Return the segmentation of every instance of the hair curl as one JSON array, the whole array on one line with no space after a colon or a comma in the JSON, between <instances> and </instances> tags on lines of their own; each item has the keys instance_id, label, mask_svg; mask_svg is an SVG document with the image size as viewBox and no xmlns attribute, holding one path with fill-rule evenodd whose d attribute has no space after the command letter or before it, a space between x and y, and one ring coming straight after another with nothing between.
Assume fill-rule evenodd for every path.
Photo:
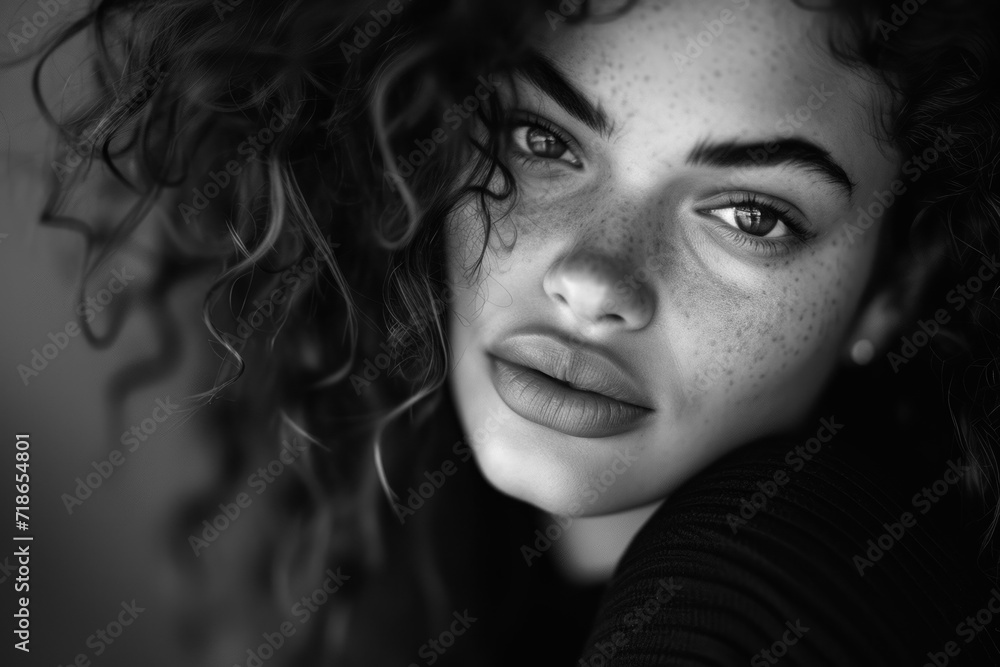
<instances>
[{"instance_id":1,"label":"hair curl","mask_svg":"<svg viewBox=\"0 0 1000 667\"><path fill-rule=\"evenodd\" d=\"M87 239L84 284L141 223L155 217L163 244L155 290L148 303L171 333L165 297L192 273L215 275L202 312L222 359L216 386L194 398L196 406L231 398L216 413L224 481L187 507L177 533L184 534L234 491L247 472L291 437L323 444L323 453L310 449L300 478L281 480L281 503L271 518L279 535L253 552L275 584L304 564L308 580L332 562L357 575L378 568L381 559L379 487L423 455L405 441L440 408L449 361L443 316L448 304L442 246L443 222L457 206L473 200L480 206L486 241L473 270L479 271L492 226L491 207L513 205L518 192L499 152L504 110L492 98L475 113L485 132L475 135L469 122L405 178L394 157L439 127L443 111L473 90L480 75L503 75L534 57L528 43L551 11L572 21L593 20L586 0L569 17L554 0L512 0L502 3L438 0L409 3L373 36L362 28L383 5L366 1L95 0L92 9L45 45L34 79L37 102L63 139L52 195L42 221L76 230ZM1000 246L996 181L1000 118L996 8L987 0L936 0L924 4L897 26L890 1L845 0L834 4L851 30L831 42L844 62L876 73L896 96L884 136L906 156L931 146L939 129L952 128L959 138L896 208L869 290L912 273L915 291L897 296L919 313ZM998 324L994 290L983 290L932 343L936 353L881 381L892 385L900 418L934 404L926 377L938 377L954 423L954 441L975 465L966 493L990 512L984 544L990 541L1000 513L997 449ZM41 94L40 72L54 52L82 33L94 38L94 94L67 118L55 118ZM123 220L88 223L64 213L67 192L82 184L96 155L106 172L136 195ZM315 624L311 649L326 658L338 649L355 591L322 609L326 624ZM389 356L386 378L364 385L364 361ZM117 375L112 397L118 402L137 381L135 367ZM120 313L103 339L80 322L93 344L109 345L124 322ZM172 368L180 350L164 341L162 371ZM425 577L427 601L439 600L433 577ZM370 445L393 463L384 471ZM289 293L280 305L271 298L277 289ZM280 131L269 126L278 115L286 121Z\"/></svg>"}]
</instances>

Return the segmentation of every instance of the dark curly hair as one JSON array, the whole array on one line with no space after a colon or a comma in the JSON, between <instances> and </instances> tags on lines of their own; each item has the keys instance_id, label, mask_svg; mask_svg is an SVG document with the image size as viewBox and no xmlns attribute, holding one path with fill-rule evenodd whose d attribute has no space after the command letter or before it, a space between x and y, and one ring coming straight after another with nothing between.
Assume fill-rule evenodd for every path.
<instances>
[{"instance_id":1,"label":"dark curly hair","mask_svg":"<svg viewBox=\"0 0 1000 667\"><path fill-rule=\"evenodd\" d=\"M528 44L555 14L570 21L610 20L635 3L624 1L609 15L594 17L588 0L409 1L95 0L88 14L66 26L43 46L34 82L38 104L63 138L43 223L75 229L87 238L84 284L141 223L155 225L161 244L156 285L144 304L160 316L164 339L156 370L166 374L181 355L167 311L167 296L193 274L215 276L202 311L221 360L215 385L192 399L194 407L213 403L223 469L219 485L189 505L179 523L177 556L201 576L186 537L258 465L291 439L316 443L295 475L276 482L269 538L253 545L249 559L270 575L262 593L284 599L292 572L312 582L332 563L355 577L312 628L315 655L332 655L343 641L347 616L367 573L380 567L386 504L379 494L405 481L423 455L412 434L441 409L449 361L443 318L449 301L443 273L443 224L450 212L469 200L477 203L488 242L494 205L513 206L518 192L499 150L506 119L497 99L489 98L410 173L399 158L440 127L443 114L489 76L502 78L536 58ZM896 296L917 318L1000 247L997 178L1000 150L1000 54L996 3L986 0L928 0L912 13L887 0L846 0L808 8L844 15L830 42L842 62L879 76L895 97L883 135L904 155L920 155L944 129L958 137L894 208L868 292L887 282L905 287ZM992 537L1000 512L997 451L999 321L993 289L983 289L932 342L932 350L892 374L884 364L863 370L872 394L888 386L901 430L913 415L937 411L951 430L949 441L974 465L964 488L969 504L986 517L977 523L990 567L996 567ZM82 33L94 37L94 92L69 117L55 118L41 92L40 73L52 54ZM66 214L67 195L90 175L92 162L132 193L134 203L123 220L83 220ZM116 375L111 397L119 403L150 365L145 361ZM109 345L125 320L120 313L104 338L80 324L95 345ZM189 617L207 619L217 608L199 605Z\"/></svg>"}]
</instances>

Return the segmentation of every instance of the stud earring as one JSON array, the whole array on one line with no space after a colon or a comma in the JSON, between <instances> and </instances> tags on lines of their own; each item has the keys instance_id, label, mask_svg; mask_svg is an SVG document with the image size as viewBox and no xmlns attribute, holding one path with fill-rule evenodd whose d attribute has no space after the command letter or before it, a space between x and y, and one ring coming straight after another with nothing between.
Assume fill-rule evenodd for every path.
<instances>
[{"instance_id":1,"label":"stud earring","mask_svg":"<svg viewBox=\"0 0 1000 667\"><path fill-rule=\"evenodd\" d=\"M868 339L859 339L851 347L850 355L853 362L858 365L866 365L871 362L874 357L875 352L873 344Z\"/></svg>"}]
</instances>

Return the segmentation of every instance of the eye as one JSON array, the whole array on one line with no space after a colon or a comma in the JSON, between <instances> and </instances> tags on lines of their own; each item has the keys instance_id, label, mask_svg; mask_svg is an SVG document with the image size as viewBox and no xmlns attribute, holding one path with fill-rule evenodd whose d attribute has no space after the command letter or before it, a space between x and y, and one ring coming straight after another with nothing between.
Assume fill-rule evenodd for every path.
<instances>
[{"instance_id":1,"label":"eye","mask_svg":"<svg viewBox=\"0 0 1000 667\"><path fill-rule=\"evenodd\" d=\"M554 134L538 127L523 127L516 130L519 142L527 146L528 150L537 157L542 157L552 159L560 159L569 152L569 146Z\"/></svg>"},{"instance_id":2,"label":"eye","mask_svg":"<svg viewBox=\"0 0 1000 667\"><path fill-rule=\"evenodd\" d=\"M780 225L785 227L780 221L779 216L776 212L768 208L757 206L742 205L724 209L716 209L715 212L724 211L731 212L731 216L719 216L725 218L727 222L736 226L742 231L757 236L766 237Z\"/></svg>"},{"instance_id":3,"label":"eye","mask_svg":"<svg viewBox=\"0 0 1000 667\"><path fill-rule=\"evenodd\" d=\"M793 213L779 204L763 201L755 194L741 193L731 196L726 206L716 206L699 212L709 214L725 223L724 235L739 247L746 247L758 254L769 257L786 254L798 246L806 243L817 235L806 226L799 222Z\"/></svg>"},{"instance_id":4,"label":"eye","mask_svg":"<svg viewBox=\"0 0 1000 667\"><path fill-rule=\"evenodd\" d=\"M754 194L743 194L730 201L728 206L708 209L703 212L712 214L746 234L762 238L781 238L791 236L807 237L810 233L796 221L791 212L775 204L761 201Z\"/></svg>"},{"instance_id":5,"label":"eye","mask_svg":"<svg viewBox=\"0 0 1000 667\"><path fill-rule=\"evenodd\" d=\"M573 150L574 141L563 132L540 117L529 119L516 119L509 123L511 148L515 156L526 162L560 161L576 168L582 167L582 163Z\"/></svg>"}]
</instances>

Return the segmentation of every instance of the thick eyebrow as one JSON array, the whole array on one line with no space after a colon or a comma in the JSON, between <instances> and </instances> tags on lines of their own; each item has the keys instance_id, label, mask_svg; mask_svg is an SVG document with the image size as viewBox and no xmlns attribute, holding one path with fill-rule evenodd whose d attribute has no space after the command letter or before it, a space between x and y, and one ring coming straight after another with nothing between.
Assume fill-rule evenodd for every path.
<instances>
[{"instance_id":1,"label":"thick eyebrow","mask_svg":"<svg viewBox=\"0 0 1000 667\"><path fill-rule=\"evenodd\" d=\"M603 110L588 99L551 60L542 54L532 53L528 59L514 67L513 71L520 75L548 96L566 112L605 138L610 137L614 127Z\"/></svg>"},{"instance_id":2,"label":"thick eyebrow","mask_svg":"<svg viewBox=\"0 0 1000 667\"><path fill-rule=\"evenodd\" d=\"M773 167L789 164L820 174L829 182L841 188L848 198L852 198L856 183L826 150L805 139L794 137L780 140L776 139L742 143L734 141L710 142L704 139L696 145L687 158L687 164L727 168L752 166ZM527 60L512 68L560 106L566 112L605 138L609 138L615 129L603 109L591 102L549 58L534 52Z\"/></svg>"},{"instance_id":3,"label":"thick eyebrow","mask_svg":"<svg viewBox=\"0 0 1000 667\"><path fill-rule=\"evenodd\" d=\"M840 187L850 200L853 194L856 184L842 167L833 159L828 151L805 139L794 137L751 142L722 141L718 142L700 141L687 157L687 164L724 168L747 167L774 167L784 165L792 165L821 175L828 182Z\"/></svg>"}]
</instances>

